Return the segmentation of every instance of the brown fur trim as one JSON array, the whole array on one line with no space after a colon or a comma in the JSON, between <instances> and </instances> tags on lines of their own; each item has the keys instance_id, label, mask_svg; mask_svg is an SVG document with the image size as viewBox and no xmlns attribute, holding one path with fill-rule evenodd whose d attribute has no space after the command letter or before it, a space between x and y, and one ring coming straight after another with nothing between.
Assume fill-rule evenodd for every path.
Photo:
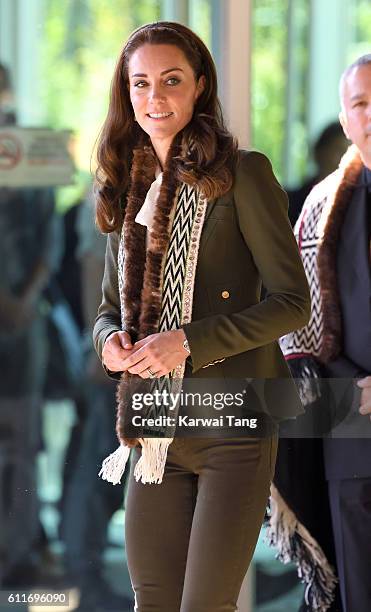
<instances>
[{"instance_id":1,"label":"brown fur trim","mask_svg":"<svg viewBox=\"0 0 371 612\"><path fill-rule=\"evenodd\" d=\"M180 146L176 141L170 149L168 154L159 195L156 205L156 212L154 218L149 248L146 262L141 303L142 307L139 325L140 339L157 331L161 312L162 289L161 285L162 273L162 265L166 257L170 236L170 229L169 224L171 212L173 208L178 185L175 179L175 165L172 160L180 153Z\"/></svg>"},{"instance_id":2,"label":"brown fur trim","mask_svg":"<svg viewBox=\"0 0 371 612\"><path fill-rule=\"evenodd\" d=\"M319 359L325 363L337 357L342 350L342 329L341 312L337 276L337 251L340 235L346 212L363 166L362 161L356 149L352 146L341 161L340 170L344 170L341 180L337 188L333 203L326 222L323 238L319 247L317 261L322 303L323 325L323 339L321 352Z\"/></svg>"},{"instance_id":3,"label":"brown fur trim","mask_svg":"<svg viewBox=\"0 0 371 612\"><path fill-rule=\"evenodd\" d=\"M141 306L141 296L146 258L146 228L134 221L143 203L147 192L155 176L156 160L152 150L147 147L143 149L136 149L134 153L131 174L131 183L128 196L123 227L124 251L124 268L125 288L124 292L125 328L130 334L133 342L137 340L138 334L139 318Z\"/></svg>"},{"instance_id":4,"label":"brown fur trim","mask_svg":"<svg viewBox=\"0 0 371 612\"><path fill-rule=\"evenodd\" d=\"M144 201L155 174L156 159L151 148L135 149L131 174L131 185L129 192L123 227L124 255L124 288L125 328L130 333L133 340L141 339L157 331L161 312L162 288L161 284L163 264L166 256L170 235L170 217L174 204L178 185L176 178L174 159L180 154L181 146L180 136L173 141L168 153L149 242L149 249L146 245L146 229L134 221ZM120 441L124 442L129 446L136 446L136 440L125 436L130 435L130 424L127 417L127 409L133 393L138 391L143 383L141 377L125 372L118 386L117 393L118 406L117 411L116 431Z\"/></svg>"}]
</instances>

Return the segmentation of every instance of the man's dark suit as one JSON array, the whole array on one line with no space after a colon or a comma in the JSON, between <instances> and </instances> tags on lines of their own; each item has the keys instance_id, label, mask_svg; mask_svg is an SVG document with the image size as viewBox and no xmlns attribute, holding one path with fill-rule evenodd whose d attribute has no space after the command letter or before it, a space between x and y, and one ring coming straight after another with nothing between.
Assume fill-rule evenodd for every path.
<instances>
[{"instance_id":1,"label":"man's dark suit","mask_svg":"<svg viewBox=\"0 0 371 612\"><path fill-rule=\"evenodd\" d=\"M371 197L366 185L371 172L365 169L361 174L359 184L348 207L341 233L337 261L337 275L342 316L343 352L339 358L328 364L329 376L349 379L349 392L355 391L353 414L349 415L351 426L343 426L341 436L347 436L357 423L361 437L330 439L324 440L324 453L326 477L329 485L329 493L342 598L346 603L346 612L367 612L371 607L371 585L369 581L369 571L371 547L371 424L368 417L358 415L359 397L353 379L371 375L371 326L370 295L371 285L368 247L369 243L368 213Z\"/></svg>"}]
</instances>

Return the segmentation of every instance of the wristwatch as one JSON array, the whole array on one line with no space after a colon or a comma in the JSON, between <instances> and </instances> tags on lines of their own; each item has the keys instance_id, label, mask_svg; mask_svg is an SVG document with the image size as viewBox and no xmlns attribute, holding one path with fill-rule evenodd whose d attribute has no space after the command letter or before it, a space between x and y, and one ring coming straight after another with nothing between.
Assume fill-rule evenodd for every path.
<instances>
[{"instance_id":1,"label":"wristwatch","mask_svg":"<svg viewBox=\"0 0 371 612\"><path fill-rule=\"evenodd\" d=\"M183 342L183 347L189 354L191 353L188 340L186 338Z\"/></svg>"}]
</instances>

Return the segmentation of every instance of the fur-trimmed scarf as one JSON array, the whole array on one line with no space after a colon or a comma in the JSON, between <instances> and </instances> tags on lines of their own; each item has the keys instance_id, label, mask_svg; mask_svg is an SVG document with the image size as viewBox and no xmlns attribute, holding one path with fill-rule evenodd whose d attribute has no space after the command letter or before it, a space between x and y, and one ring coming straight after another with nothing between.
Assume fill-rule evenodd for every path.
<instances>
[{"instance_id":1,"label":"fur-trimmed scarf","mask_svg":"<svg viewBox=\"0 0 371 612\"><path fill-rule=\"evenodd\" d=\"M122 329L128 332L133 343L159 331L174 329L191 320L194 283L199 243L206 210L207 202L197 188L176 181L175 160L181 153L181 139L176 137L168 153L152 226L148 238L145 227L135 221L154 178L157 160L151 147L143 147L134 150L131 174L131 180L124 217L118 256L118 279L121 307ZM153 381L145 382L139 376L124 372L118 387L117 398L118 402L116 429L121 446L103 462L100 476L114 484L120 482L134 439L138 439L143 450L135 470L135 478L145 483L161 483L165 465L168 448L173 438L175 427L160 428L155 437L146 437L146 428L133 426L132 398L134 393L140 393L166 390L179 397L185 366L183 361L169 376ZM172 412L172 420L177 418L177 407ZM157 411L164 415L164 405ZM151 417L154 409L152 405Z\"/></svg>"},{"instance_id":2,"label":"fur-trimmed scarf","mask_svg":"<svg viewBox=\"0 0 371 612\"><path fill-rule=\"evenodd\" d=\"M306 327L288 334L280 340L281 347L299 387L299 391L304 404L310 404L321 396L321 364L325 364L338 356L342 348L342 326L337 274L337 249L346 211L358 182L363 165L357 148L352 144L342 159L338 169L314 188L308 197L295 227L295 233L311 291L312 309L310 321ZM283 562L293 561L297 564L299 576L306 585L305 594L306 609L325 612L331 605L337 580L333 569L320 545L292 510L289 498L285 498L276 486L272 485L270 505L271 513L267 535L268 542L279 550L277 556ZM291 482L291 488L299 487L301 482ZM290 449L287 454L292 462L293 453ZM289 465L285 464L280 469L289 470ZM286 445L291 443L287 440L283 440ZM281 456L285 458L285 449Z\"/></svg>"},{"instance_id":3,"label":"fur-trimmed scarf","mask_svg":"<svg viewBox=\"0 0 371 612\"><path fill-rule=\"evenodd\" d=\"M312 308L311 317L307 326L284 336L280 342L281 348L287 360L308 356L314 357L324 364L334 359L340 354L342 332L340 302L337 279L337 269L336 260L340 234L346 212L359 178L363 164L356 147L352 145L343 157L337 170L313 188L305 203L295 227L295 232L305 271L310 285Z\"/></svg>"}]
</instances>

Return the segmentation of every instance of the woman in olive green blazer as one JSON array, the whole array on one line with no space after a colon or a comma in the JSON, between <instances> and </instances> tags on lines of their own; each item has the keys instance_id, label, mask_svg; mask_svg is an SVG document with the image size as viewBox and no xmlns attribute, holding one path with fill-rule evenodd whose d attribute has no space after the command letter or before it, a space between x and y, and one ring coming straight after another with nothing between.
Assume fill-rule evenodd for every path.
<instances>
[{"instance_id":1,"label":"woman in olive green blazer","mask_svg":"<svg viewBox=\"0 0 371 612\"><path fill-rule=\"evenodd\" d=\"M102 300L94 330L94 343L108 373L119 380L117 430L121 447L103 463L102 476L115 483L120 481L133 431L134 387L151 377L152 398L157 384L182 381L185 388L197 379L224 393L235 380L246 387L246 378L264 381L253 389L261 409L276 420L297 415L302 408L278 344L278 337L307 323L311 309L307 282L287 214L287 198L273 174L269 160L259 152L237 151L236 143L224 126L217 98L216 71L209 51L195 34L180 24L163 22L144 26L132 34L123 50L114 75L109 112L99 141L97 221L108 236ZM143 426L132 454L125 517L126 556L138 612L233 612L236 608L240 587L255 548L273 476L277 446L277 434L248 436L248 425L239 436L221 428L216 438L204 427L196 428L191 437L176 437L176 420L167 406L166 417L174 421L153 438ZM261 300L262 284L266 293Z\"/></svg>"},{"instance_id":2,"label":"woman in olive green blazer","mask_svg":"<svg viewBox=\"0 0 371 612\"><path fill-rule=\"evenodd\" d=\"M269 160L261 153L253 151L241 151L233 188L227 193L208 204L200 245L194 291L192 322L183 326L191 351L187 376L198 378L241 379L249 378L266 379L287 379L287 384L272 380L270 388L266 380L266 411L278 420L295 416L302 412L301 404L289 371L278 344L278 338L291 330L303 327L308 321L310 313L310 295L300 256L287 214L288 203L286 194L275 178ZM117 260L119 233L114 231L108 235L105 272L103 282L103 296L94 331L94 338L98 354L101 358L106 337L121 329L120 304L118 289ZM121 373L110 373L113 378L119 379ZM261 300L262 284L265 289L265 298Z\"/></svg>"}]
</instances>

